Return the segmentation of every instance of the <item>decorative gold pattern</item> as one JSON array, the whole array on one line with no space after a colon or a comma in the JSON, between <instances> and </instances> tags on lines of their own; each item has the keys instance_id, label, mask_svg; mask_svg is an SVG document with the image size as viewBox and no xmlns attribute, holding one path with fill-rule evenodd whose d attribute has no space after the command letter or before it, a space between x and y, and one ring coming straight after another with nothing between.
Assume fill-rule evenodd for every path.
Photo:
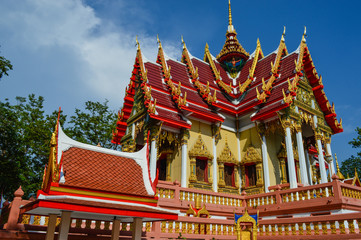
<instances>
[{"instance_id":1,"label":"decorative gold pattern","mask_svg":"<svg viewBox=\"0 0 361 240\"><path fill-rule=\"evenodd\" d=\"M243 84L239 83L239 92L242 94L247 88L251 83L253 80L254 75L255 71L259 58L260 55L262 59L263 57L263 53L261 47L261 45L259 39L257 39L257 46L255 51L255 55L253 60L252 65L249 71L249 76L248 78Z\"/></svg>"}]
</instances>

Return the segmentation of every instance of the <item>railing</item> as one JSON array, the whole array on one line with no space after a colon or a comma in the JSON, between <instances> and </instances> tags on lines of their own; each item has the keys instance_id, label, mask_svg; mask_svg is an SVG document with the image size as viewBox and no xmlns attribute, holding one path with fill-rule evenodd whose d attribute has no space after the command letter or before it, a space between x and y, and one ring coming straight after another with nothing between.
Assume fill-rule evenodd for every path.
<instances>
[{"instance_id":1,"label":"railing","mask_svg":"<svg viewBox=\"0 0 361 240\"><path fill-rule=\"evenodd\" d=\"M112 221L104 221L85 219L72 219L69 232L81 232L80 229L84 229L85 231L89 229L99 230L112 231ZM45 216L31 215L24 214L21 219L20 223L24 225L24 228L29 230L34 226L42 226L46 227L48 224L48 217ZM120 223L120 232L128 232L133 230L133 223ZM143 225L143 232L151 232L152 223L150 222L144 222ZM60 225L61 219L59 216L57 219L56 226Z\"/></svg>"},{"instance_id":2,"label":"railing","mask_svg":"<svg viewBox=\"0 0 361 240\"><path fill-rule=\"evenodd\" d=\"M361 216L357 213L352 213L348 214L340 214L304 217L295 218L279 219L275 219L261 220L259 227L259 239L264 239L277 238L277 236L289 236L293 238L297 236L300 236L299 240L308 235L312 235L315 236L320 235L321 239L327 239L326 235L331 235L356 234L360 234L361 224ZM347 238L351 236L345 237Z\"/></svg>"},{"instance_id":3,"label":"railing","mask_svg":"<svg viewBox=\"0 0 361 240\"><path fill-rule=\"evenodd\" d=\"M162 206L169 206L169 205L187 208L188 203L194 202L197 196L201 197L202 202L211 208L214 207L232 207L230 208L225 208L224 211L228 211L237 207L259 208L265 206L274 206L273 208L280 204L284 204L301 202L315 201L324 204L318 201L324 199L329 200L334 203L342 201L343 197L351 198L355 200L361 200L361 188L335 180L331 182L304 187L293 188L295 189L277 190L271 192L247 196L245 193L239 194L217 193L200 189L181 188L178 183L174 184L169 182L159 181L156 194L159 198L159 204Z\"/></svg>"}]
</instances>

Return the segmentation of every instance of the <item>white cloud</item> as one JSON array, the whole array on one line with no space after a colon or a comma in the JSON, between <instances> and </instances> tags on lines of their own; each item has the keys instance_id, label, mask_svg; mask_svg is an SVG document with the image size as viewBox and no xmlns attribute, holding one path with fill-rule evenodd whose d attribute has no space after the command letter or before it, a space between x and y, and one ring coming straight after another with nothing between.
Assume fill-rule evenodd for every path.
<instances>
[{"instance_id":1,"label":"white cloud","mask_svg":"<svg viewBox=\"0 0 361 240\"><path fill-rule=\"evenodd\" d=\"M18 66L35 64L28 59L32 59L42 64L39 68L31 67L33 76L37 76L62 82L62 91L68 91L68 94L58 94L57 99L64 105L63 101L73 102L78 101L77 96L89 96L90 99L95 99L90 96L98 96L98 99L108 98L112 106L120 107L125 87L129 81L136 52L135 41L135 36L120 27L115 27L111 21L98 18L94 10L79 0L64 0L60 1L38 0L22 1L21 5L17 2L9 0L0 8L0 30L7 35L0 37L1 43L13 48L22 49L23 56L15 58ZM139 29L139 39L143 53L151 60L155 61L157 49L156 36L147 36L146 31ZM164 45L168 55L174 58L180 57L180 45L169 42ZM47 83L50 88L60 88L55 84ZM46 84L40 79L38 89ZM56 75L54 69L60 69ZM19 79L16 81L25 81L25 79ZM37 60L42 56L44 60ZM27 64L22 61L27 59ZM34 80L34 84L38 83Z\"/></svg>"}]
</instances>

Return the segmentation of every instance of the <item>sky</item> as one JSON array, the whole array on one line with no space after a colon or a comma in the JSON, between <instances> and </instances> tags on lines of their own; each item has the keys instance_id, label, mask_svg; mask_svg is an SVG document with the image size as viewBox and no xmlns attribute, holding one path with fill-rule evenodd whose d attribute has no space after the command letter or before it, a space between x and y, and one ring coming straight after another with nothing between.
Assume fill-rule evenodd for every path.
<instances>
[{"instance_id":1,"label":"sky","mask_svg":"<svg viewBox=\"0 0 361 240\"><path fill-rule=\"evenodd\" d=\"M61 107L66 114L72 115L75 108L82 108L87 100L104 102L108 98L111 109L117 110L122 106L125 88L129 81L136 53L135 38L137 35L145 58L156 61L158 34L167 55L175 59L181 59L181 37L182 35L191 54L199 58L203 58L205 44L208 43L212 54L217 55L223 46L228 23L228 0L184 0L180 1L168 0L82 0L24 0L20 1L2 0L0 11L0 54L10 60L14 67L0 82L0 100L9 99L13 102L16 96L26 96L32 93L45 98L45 110L49 113ZM361 127L361 76L359 72L361 65L361 28L360 1L312 1L266 0L250 1L232 0L233 24L238 34L238 39L247 52L252 53L256 47L258 37L265 55L275 50L279 43L283 30L286 25L286 45L289 52L294 51L300 43L305 25L307 29L307 43L318 73L323 76L324 90L330 102L334 102L338 120L342 116L344 132L332 137L332 151L338 155L339 162L358 152L347 143L356 136L355 130L357 126Z\"/></svg>"}]
</instances>

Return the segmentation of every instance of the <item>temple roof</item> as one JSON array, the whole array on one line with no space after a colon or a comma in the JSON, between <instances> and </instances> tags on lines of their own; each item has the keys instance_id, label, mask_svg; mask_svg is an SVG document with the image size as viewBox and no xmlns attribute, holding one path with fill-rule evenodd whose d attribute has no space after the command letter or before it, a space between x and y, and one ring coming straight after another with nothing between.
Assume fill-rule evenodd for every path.
<instances>
[{"instance_id":1,"label":"temple roof","mask_svg":"<svg viewBox=\"0 0 361 240\"><path fill-rule=\"evenodd\" d=\"M134 106L136 86L140 83L144 90L144 103L150 118L161 120L164 126L175 128L190 128L191 123L187 118L196 118L211 124L225 121L224 113L236 118L252 113L251 121L266 121L277 116L278 112L290 106L295 102L300 101L299 90L301 82L306 86L310 95L314 97L317 109L323 113L325 122L330 128L333 134L342 132L342 120L337 121L334 105L329 102L323 89L322 77L318 75L305 39L305 32L297 49L289 54L286 46L284 30L276 50L265 56L262 50L260 41L258 39L255 51L250 55L240 51L244 56L242 66L231 73L225 69L219 55L216 59L210 52L207 43L203 60L191 55L182 37L183 48L181 61L167 58L159 39L158 55L155 62L148 61L144 63L139 45L130 84L127 89L123 107L117 124L117 128L113 138L113 143L120 143L122 138L125 134L129 116ZM227 36L236 35L230 14ZM221 58L227 55L221 54Z\"/></svg>"},{"instance_id":2,"label":"temple roof","mask_svg":"<svg viewBox=\"0 0 361 240\"><path fill-rule=\"evenodd\" d=\"M47 195L57 191L70 193L75 190L89 196L98 196L98 192L105 192L116 198L120 195L134 196L134 200L145 198L153 199L155 195L155 183L151 182L149 175L147 144L138 152L128 153L104 148L87 144L81 143L71 139L65 135L60 126L57 126L52 138L51 152L47 169L44 175L43 185L41 194Z\"/></svg>"}]
</instances>

